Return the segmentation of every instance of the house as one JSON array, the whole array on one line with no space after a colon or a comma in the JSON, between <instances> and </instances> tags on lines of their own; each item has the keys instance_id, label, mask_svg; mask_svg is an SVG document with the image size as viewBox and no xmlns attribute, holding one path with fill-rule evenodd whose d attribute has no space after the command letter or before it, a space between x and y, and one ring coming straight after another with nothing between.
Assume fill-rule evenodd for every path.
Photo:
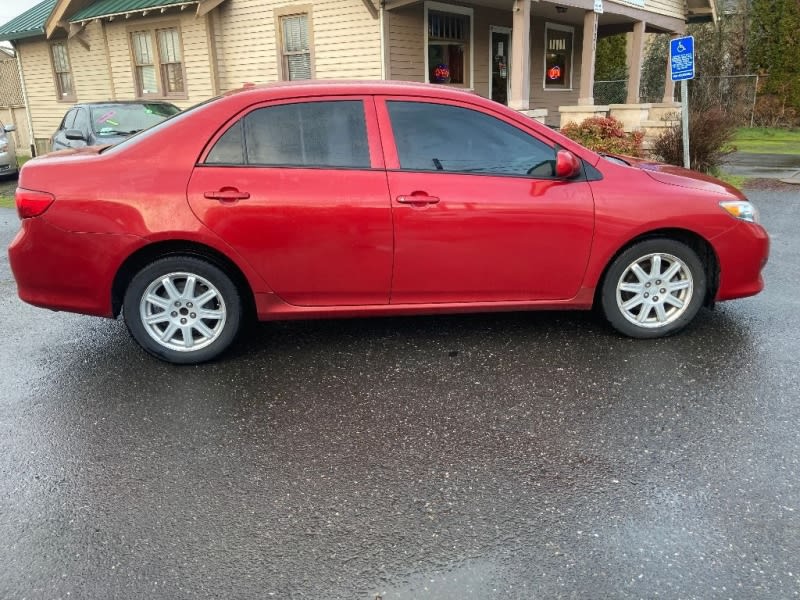
<instances>
[{"instance_id":1,"label":"house","mask_svg":"<svg viewBox=\"0 0 800 600\"><path fill-rule=\"evenodd\" d=\"M667 86L665 106L639 103L639 87L645 33L683 34L687 20L716 18L715 0L457 0L45 0L0 28L0 40L10 40L19 55L31 116L31 135L42 152L69 105L77 101L147 98L167 99L184 108L244 83L309 78L392 79L429 82L467 88L553 125L595 114L617 114L630 129L658 121L662 113L675 111L671 85ZM596 38L623 32L629 33L630 75L626 104L596 107L592 96Z\"/></svg>"},{"instance_id":2,"label":"house","mask_svg":"<svg viewBox=\"0 0 800 600\"><path fill-rule=\"evenodd\" d=\"M29 152L30 140L28 133L27 115L16 55L10 48L0 46L0 122L4 125L14 125L16 129L12 134L18 154Z\"/></svg>"}]
</instances>

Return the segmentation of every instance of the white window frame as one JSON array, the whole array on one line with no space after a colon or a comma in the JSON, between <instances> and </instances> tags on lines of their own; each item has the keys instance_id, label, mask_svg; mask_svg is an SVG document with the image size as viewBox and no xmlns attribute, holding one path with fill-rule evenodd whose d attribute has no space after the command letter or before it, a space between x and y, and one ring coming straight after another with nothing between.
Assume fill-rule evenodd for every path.
<instances>
[{"instance_id":1,"label":"white window frame","mask_svg":"<svg viewBox=\"0 0 800 600\"><path fill-rule=\"evenodd\" d=\"M461 89L474 90L474 57L475 53L474 24L474 9L470 8L426 0L424 4L424 18L423 22L424 34L424 60L425 82L430 84L429 65L429 11L431 11L469 16L470 27L469 36L469 85L465 86L453 85Z\"/></svg>"},{"instance_id":2,"label":"white window frame","mask_svg":"<svg viewBox=\"0 0 800 600\"><path fill-rule=\"evenodd\" d=\"M574 50L575 42L575 28L570 26L547 22L545 25L545 38L544 36L545 47L543 55L543 73L542 84L544 92L570 92L574 91L573 87L575 54ZM567 32L572 34L570 51L569 86L562 88L547 87L547 57L549 37L548 34L549 30Z\"/></svg>"}]
</instances>

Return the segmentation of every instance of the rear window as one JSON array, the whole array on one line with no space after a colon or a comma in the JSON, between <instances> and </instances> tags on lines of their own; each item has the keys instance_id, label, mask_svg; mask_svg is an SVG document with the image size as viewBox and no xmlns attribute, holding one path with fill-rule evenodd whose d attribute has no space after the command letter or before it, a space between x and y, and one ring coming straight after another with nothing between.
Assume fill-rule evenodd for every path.
<instances>
[{"instance_id":1,"label":"rear window","mask_svg":"<svg viewBox=\"0 0 800 600\"><path fill-rule=\"evenodd\" d=\"M91 128L100 139L105 135L109 136L130 135L151 127L180 112L176 106L170 104L156 103L144 103L140 104L114 104L91 106L90 111Z\"/></svg>"}]
</instances>

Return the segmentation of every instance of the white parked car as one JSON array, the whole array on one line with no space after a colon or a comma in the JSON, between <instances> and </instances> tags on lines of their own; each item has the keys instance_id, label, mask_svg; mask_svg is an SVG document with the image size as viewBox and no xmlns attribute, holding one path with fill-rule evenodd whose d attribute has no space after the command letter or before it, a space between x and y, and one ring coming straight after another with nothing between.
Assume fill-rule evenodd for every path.
<instances>
[{"instance_id":1,"label":"white parked car","mask_svg":"<svg viewBox=\"0 0 800 600\"><path fill-rule=\"evenodd\" d=\"M18 169L15 147L13 136L7 135L16 129L14 125L4 125L0 122L0 176L3 176L17 173Z\"/></svg>"}]
</instances>

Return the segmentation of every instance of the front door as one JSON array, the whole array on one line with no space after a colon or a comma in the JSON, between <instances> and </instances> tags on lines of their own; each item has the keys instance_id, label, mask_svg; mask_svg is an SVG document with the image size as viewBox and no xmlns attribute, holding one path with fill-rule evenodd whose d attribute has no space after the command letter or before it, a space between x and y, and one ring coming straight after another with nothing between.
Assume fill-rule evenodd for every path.
<instances>
[{"instance_id":1,"label":"front door","mask_svg":"<svg viewBox=\"0 0 800 600\"><path fill-rule=\"evenodd\" d=\"M490 85L491 99L502 104L508 105L508 97L510 66L511 42L511 29L502 27L492 26L490 30L491 44L491 55L490 59L491 69Z\"/></svg>"},{"instance_id":2,"label":"front door","mask_svg":"<svg viewBox=\"0 0 800 600\"><path fill-rule=\"evenodd\" d=\"M589 183L583 177L565 181L554 176L556 150L552 143L498 116L464 105L419 99L400 98L378 103L392 204L395 248L391 304L565 300L574 297L580 289L593 241L594 203Z\"/></svg>"}]
</instances>

